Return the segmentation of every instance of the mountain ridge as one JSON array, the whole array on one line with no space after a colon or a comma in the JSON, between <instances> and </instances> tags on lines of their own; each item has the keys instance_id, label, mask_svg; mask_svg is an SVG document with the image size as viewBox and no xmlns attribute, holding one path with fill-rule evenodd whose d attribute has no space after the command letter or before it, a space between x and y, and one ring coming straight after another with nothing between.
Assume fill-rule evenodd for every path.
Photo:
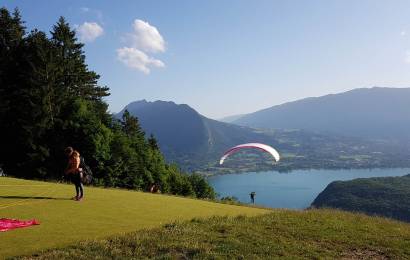
<instances>
[{"instance_id":1,"label":"mountain ridge","mask_svg":"<svg viewBox=\"0 0 410 260\"><path fill-rule=\"evenodd\" d=\"M410 167L410 158L404 156L410 152L410 144L406 146L396 142L375 141L371 142L356 138L322 134L312 131L293 129L283 129L265 130L221 122L205 117L186 104L178 105L171 101L159 101L149 102L142 100L129 103L116 117L120 119L125 109L138 118L141 126L147 135L154 134L164 155L168 162L176 163L188 171L200 171L206 173L225 173L242 171L271 170L288 171L292 169L330 169L353 168L398 167ZM267 155L258 151L248 150L242 153L235 154L225 162L223 166L218 165L219 159L226 150L233 146L250 142L256 142L268 144L277 149L283 156L279 164L272 165L271 160Z\"/></svg>"},{"instance_id":2,"label":"mountain ridge","mask_svg":"<svg viewBox=\"0 0 410 260\"><path fill-rule=\"evenodd\" d=\"M329 133L350 136L370 138L401 139L405 139L410 140L410 113L405 111L410 111L410 88L396 88L375 87L371 88L363 88L355 89L345 92L315 97L310 97L274 106L251 113L243 116L237 120L233 121L233 123L246 126L260 128L278 128L303 129L311 131L318 131L322 133Z\"/></svg>"}]
</instances>

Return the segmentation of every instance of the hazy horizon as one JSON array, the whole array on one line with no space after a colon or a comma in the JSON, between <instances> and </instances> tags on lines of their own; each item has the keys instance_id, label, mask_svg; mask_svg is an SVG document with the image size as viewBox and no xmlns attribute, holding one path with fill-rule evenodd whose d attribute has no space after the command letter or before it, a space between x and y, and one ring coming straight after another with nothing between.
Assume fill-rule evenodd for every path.
<instances>
[{"instance_id":1,"label":"hazy horizon","mask_svg":"<svg viewBox=\"0 0 410 260\"><path fill-rule=\"evenodd\" d=\"M110 111L115 114L120 112L123 108L133 102L137 102L141 101L152 102L160 101L167 102L173 102L177 105L187 105L194 109L200 114L205 116L211 119L218 120L233 116L240 116L253 113L262 110L275 106L281 105L292 102L304 99L311 98L320 97L335 94L339 94L347 92L354 90L361 89L383 88L405 89L410 89L410 87L391 87L377 86L373 86L371 87L366 87L356 88L348 90L342 92L326 93L322 95L316 96L309 96L303 97L299 99L296 99L283 102L284 103L273 104L267 107L263 107L253 111L249 111L244 113L234 114L224 116L216 118L210 117L205 115L200 111L194 107L195 106L188 103L180 103L176 102L173 100L165 100L155 99L149 100L144 98L137 100L132 101L126 104L118 111Z\"/></svg>"}]
</instances>

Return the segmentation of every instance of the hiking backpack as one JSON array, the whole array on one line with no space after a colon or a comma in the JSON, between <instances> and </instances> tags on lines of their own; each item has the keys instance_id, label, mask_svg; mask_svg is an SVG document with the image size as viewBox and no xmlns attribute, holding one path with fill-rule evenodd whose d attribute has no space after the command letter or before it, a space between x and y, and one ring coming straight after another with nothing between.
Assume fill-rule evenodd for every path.
<instances>
[{"instance_id":1,"label":"hiking backpack","mask_svg":"<svg viewBox=\"0 0 410 260\"><path fill-rule=\"evenodd\" d=\"M85 162L84 157L81 156L80 159L80 166L78 167L82 168L82 180L81 180L83 184L91 184L93 178L91 169Z\"/></svg>"}]
</instances>

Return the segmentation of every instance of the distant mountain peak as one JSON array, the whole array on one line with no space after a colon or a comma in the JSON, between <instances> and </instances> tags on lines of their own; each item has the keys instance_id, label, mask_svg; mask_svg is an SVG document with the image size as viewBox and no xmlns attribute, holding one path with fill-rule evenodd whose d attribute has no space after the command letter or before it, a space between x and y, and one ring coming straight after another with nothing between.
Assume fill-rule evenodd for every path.
<instances>
[{"instance_id":1,"label":"distant mountain peak","mask_svg":"<svg viewBox=\"0 0 410 260\"><path fill-rule=\"evenodd\" d=\"M129 112L134 111L135 111L143 109L158 110L173 110L173 109L189 111L192 113L198 113L192 108L186 104L176 104L175 102L171 101L165 101L161 100L149 101L142 99L143 100L134 101L125 106L123 110L122 110L115 116L120 117L121 117L126 108Z\"/></svg>"},{"instance_id":2,"label":"distant mountain peak","mask_svg":"<svg viewBox=\"0 0 410 260\"><path fill-rule=\"evenodd\" d=\"M125 106L126 107L122 110L129 109L135 109L146 105L149 103L144 99L142 100L134 101ZM122 114L123 111L119 112Z\"/></svg>"}]
</instances>

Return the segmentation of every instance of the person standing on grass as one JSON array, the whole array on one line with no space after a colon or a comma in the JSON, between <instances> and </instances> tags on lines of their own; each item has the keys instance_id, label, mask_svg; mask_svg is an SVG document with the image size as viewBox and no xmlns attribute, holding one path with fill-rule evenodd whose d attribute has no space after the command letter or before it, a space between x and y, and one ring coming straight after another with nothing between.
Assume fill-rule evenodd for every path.
<instances>
[{"instance_id":1,"label":"person standing on grass","mask_svg":"<svg viewBox=\"0 0 410 260\"><path fill-rule=\"evenodd\" d=\"M251 192L250 194L251 202L253 205L255 202L255 197L256 193L255 192Z\"/></svg>"},{"instance_id":2,"label":"person standing on grass","mask_svg":"<svg viewBox=\"0 0 410 260\"><path fill-rule=\"evenodd\" d=\"M78 151L76 151L71 147L67 147L65 150L65 154L67 155L68 159L68 164L65 173L70 179L73 183L75 185L76 195L76 196L72 198L77 201L81 201L83 199L84 195L82 180L82 169L78 166L80 166L80 155Z\"/></svg>"}]
</instances>

